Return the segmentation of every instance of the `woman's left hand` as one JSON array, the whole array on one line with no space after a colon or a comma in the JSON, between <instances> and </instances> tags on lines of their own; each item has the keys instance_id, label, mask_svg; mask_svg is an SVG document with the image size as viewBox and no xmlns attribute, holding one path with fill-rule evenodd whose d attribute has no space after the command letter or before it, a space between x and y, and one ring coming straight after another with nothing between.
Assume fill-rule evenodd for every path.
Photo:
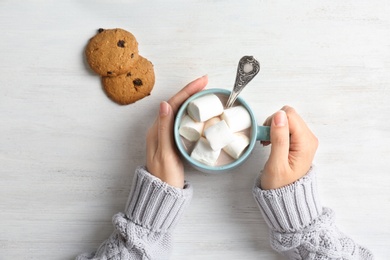
<instances>
[{"instance_id":1,"label":"woman's left hand","mask_svg":"<svg viewBox=\"0 0 390 260\"><path fill-rule=\"evenodd\" d=\"M180 188L183 188L184 184L184 167L177 152L174 140L173 131L175 116L179 108L184 101L192 95L204 89L207 84L208 80L206 75L191 82L166 102L164 101L160 103L159 114L154 123L148 131L146 139L146 167L149 172L163 181L172 186Z\"/></svg>"}]
</instances>

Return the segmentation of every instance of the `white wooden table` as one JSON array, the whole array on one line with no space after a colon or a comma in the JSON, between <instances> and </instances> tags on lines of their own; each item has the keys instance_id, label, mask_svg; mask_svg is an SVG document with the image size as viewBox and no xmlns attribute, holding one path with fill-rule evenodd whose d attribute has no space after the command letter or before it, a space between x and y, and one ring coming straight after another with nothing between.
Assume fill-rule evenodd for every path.
<instances>
[{"instance_id":1,"label":"white wooden table","mask_svg":"<svg viewBox=\"0 0 390 260\"><path fill-rule=\"evenodd\" d=\"M209 77L209 86L230 89L233 84L238 60L244 55L253 55L261 61L261 72L242 93L255 112L259 122L286 104L295 107L319 138L321 144L314 161L319 170L319 187L323 205L335 210L340 229L371 249L378 259L386 259L390 253L390 147L390 7L387 1L213 1L209 0L187 1L4 1L0 2L0 165L0 259L73 259L78 253L94 249L112 232L111 216L123 209L130 187L135 167L144 163L145 145L145 132L155 118L160 100L168 99L188 82L207 73ZM252 197L251 190L255 178L265 162L269 149L258 144L250 159L234 173L207 176L187 167L186 177L195 187L194 199L175 232L175 245L172 259L283 259L270 249L266 226ZM83 51L88 39L100 28L120 27L130 31L138 38L140 53L155 64L156 84L151 96L129 106L117 106L105 96L98 77L89 71L83 59Z\"/></svg>"}]
</instances>

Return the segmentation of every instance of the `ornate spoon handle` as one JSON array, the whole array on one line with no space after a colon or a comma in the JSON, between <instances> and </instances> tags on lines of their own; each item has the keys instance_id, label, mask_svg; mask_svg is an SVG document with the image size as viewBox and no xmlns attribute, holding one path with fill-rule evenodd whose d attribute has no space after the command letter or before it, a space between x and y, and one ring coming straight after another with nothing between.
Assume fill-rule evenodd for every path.
<instances>
[{"instance_id":1,"label":"ornate spoon handle","mask_svg":"<svg viewBox=\"0 0 390 260\"><path fill-rule=\"evenodd\" d=\"M230 95L228 100L226 104L226 108L228 108L232 106L237 98L239 94L246 85L257 75L260 70L260 65L258 61L252 56L244 56L239 60L237 71L235 83L233 90Z\"/></svg>"}]
</instances>

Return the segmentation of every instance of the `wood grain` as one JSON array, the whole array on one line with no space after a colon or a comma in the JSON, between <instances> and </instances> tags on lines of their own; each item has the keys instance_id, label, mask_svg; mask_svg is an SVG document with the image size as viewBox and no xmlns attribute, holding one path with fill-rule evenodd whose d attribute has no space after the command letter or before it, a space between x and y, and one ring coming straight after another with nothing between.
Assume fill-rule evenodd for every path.
<instances>
[{"instance_id":1,"label":"wood grain","mask_svg":"<svg viewBox=\"0 0 390 260\"><path fill-rule=\"evenodd\" d=\"M335 210L339 228L373 251L377 259L385 259L389 255L390 233L390 198L388 162L390 158L390 45L390 7L385 0L365 1L214 1L208 0L174 1L144 1L0 1L0 72L0 259L72 259L79 253L95 249L112 231L111 216L123 209L130 187L135 168L145 162L145 132L156 115L159 102L167 99L194 78L208 74L209 86L229 89L233 86L237 62L243 55L253 55L260 60L262 70L241 94L255 111L259 123L286 104L295 107L319 138L320 146L315 161L319 171L319 187L323 204ZM270 151L258 145L249 160L234 173L207 176L187 167L187 178L195 187L194 199L175 232L175 244L172 259L281 259L269 246L267 228L251 195L251 188ZM121 107L110 101L102 91L99 78L87 68L82 54L88 39L100 28L121 27L132 32L138 38L140 54L152 61L155 67L156 83L152 95L132 105Z\"/></svg>"}]
</instances>

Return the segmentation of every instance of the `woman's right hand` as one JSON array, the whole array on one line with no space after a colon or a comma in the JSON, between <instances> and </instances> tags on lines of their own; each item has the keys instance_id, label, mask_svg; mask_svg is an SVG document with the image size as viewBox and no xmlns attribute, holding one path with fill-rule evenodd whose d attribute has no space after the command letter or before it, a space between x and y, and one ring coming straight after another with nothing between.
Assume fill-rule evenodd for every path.
<instances>
[{"instance_id":1,"label":"woman's right hand","mask_svg":"<svg viewBox=\"0 0 390 260\"><path fill-rule=\"evenodd\" d=\"M264 190L277 189L292 183L304 176L310 170L318 145L318 140L303 120L293 108L285 105L282 109L271 116L265 121L264 125L270 126L271 152L260 177L260 188Z\"/></svg>"}]
</instances>

